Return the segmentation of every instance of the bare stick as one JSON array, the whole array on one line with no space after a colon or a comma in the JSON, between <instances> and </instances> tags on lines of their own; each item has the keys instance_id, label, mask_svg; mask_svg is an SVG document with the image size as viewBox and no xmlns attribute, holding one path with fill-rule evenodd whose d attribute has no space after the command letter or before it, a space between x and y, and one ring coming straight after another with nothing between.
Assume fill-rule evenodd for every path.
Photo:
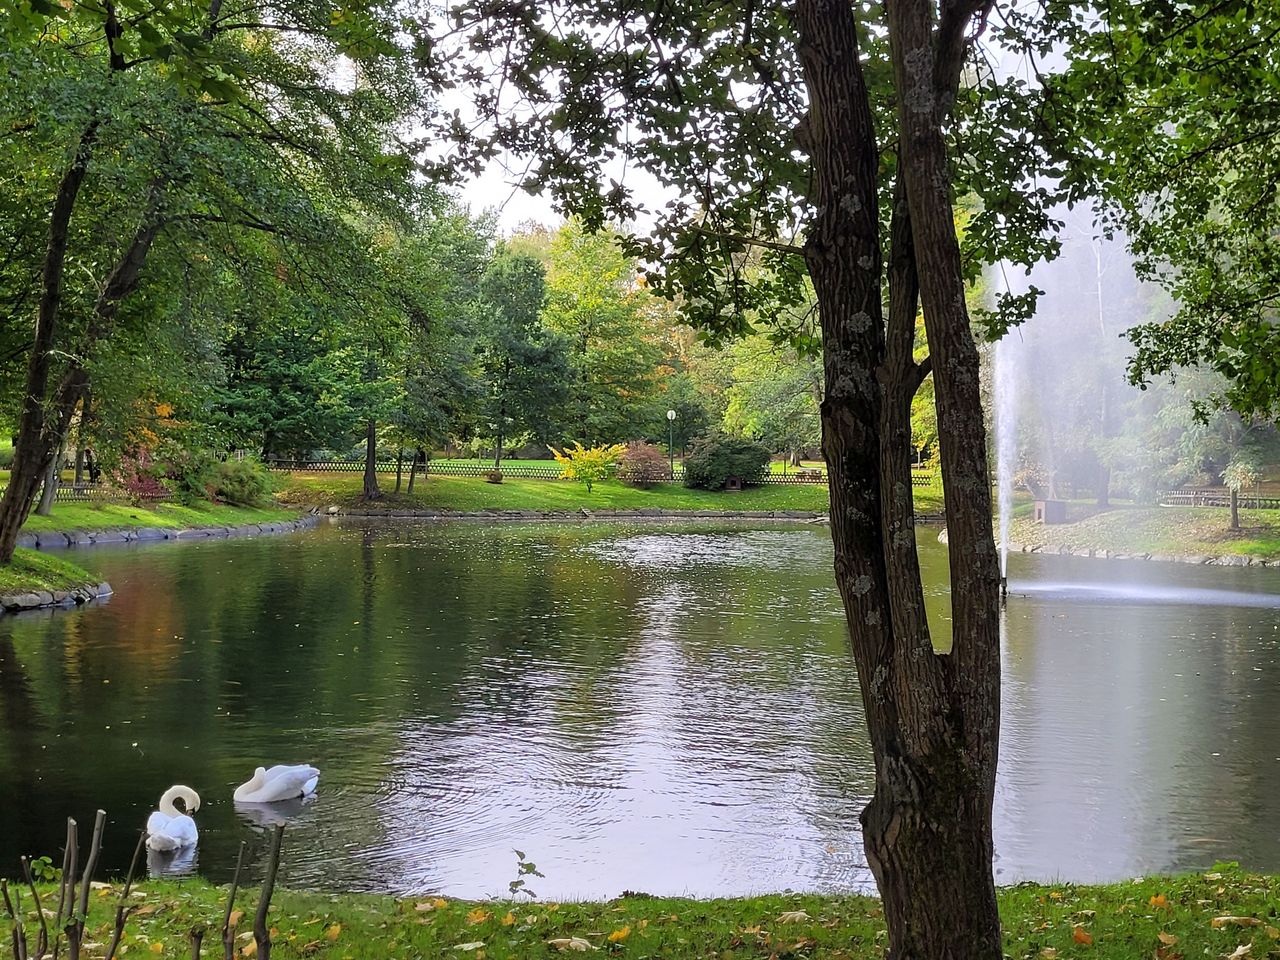
<instances>
[{"instance_id":1,"label":"bare stick","mask_svg":"<svg viewBox=\"0 0 1280 960\"><path fill-rule=\"evenodd\" d=\"M132 857L121 896L117 906L113 936L105 956L105 960L113 960L117 948L122 938L128 916L133 912L133 907L127 903L133 881L137 864L146 838L145 828L140 834L139 839Z\"/></svg>"},{"instance_id":2,"label":"bare stick","mask_svg":"<svg viewBox=\"0 0 1280 960\"><path fill-rule=\"evenodd\" d=\"M231 924L231 918L238 887L246 849L246 841L241 841L238 854L235 871L230 889L224 916L224 923L222 929L222 937L224 948L224 960L233 960L235 953L235 947L234 942L235 932Z\"/></svg>"},{"instance_id":3,"label":"bare stick","mask_svg":"<svg viewBox=\"0 0 1280 960\"><path fill-rule=\"evenodd\" d=\"M267 915L274 889L280 858L284 824L277 824L273 835L268 866L261 893L254 924L254 936L258 949L257 953L260 960L269 960L271 945L270 933L267 923Z\"/></svg>"},{"instance_id":4,"label":"bare stick","mask_svg":"<svg viewBox=\"0 0 1280 960\"><path fill-rule=\"evenodd\" d=\"M72 818L68 818L66 843L62 881L56 925L55 939L53 957L57 960L62 933L69 933L72 920L64 915L64 906L66 913L74 912L75 890L75 876L78 863L78 830L76 821Z\"/></svg>"},{"instance_id":5,"label":"bare stick","mask_svg":"<svg viewBox=\"0 0 1280 960\"><path fill-rule=\"evenodd\" d=\"M200 960L202 942L205 932L204 928L194 928L190 931L191 949L191 960Z\"/></svg>"},{"instance_id":6,"label":"bare stick","mask_svg":"<svg viewBox=\"0 0 1280 960\"><path fill-rule=\"evenodd\" d=\"M12 945L14 960L27 960L27 948L25 932L20 916L21 905L19 900L16 910L14 903L10 899L7 880L0 878L0 890L6 910L12 922ZM15 890L15 900L18 894Z\"/></svg>"},{"instance_id":7,"label":"bare stick","mask_svg":"<svg viewBox=\"0 0 1280 960\"><path fill-rule=\"evenodd\" d=\"M35 955L37 959L43 957L49 947L48 928L44 915L43 908L33 877L28 857L22 856L20 860L24 878L32 895L40 925L40 932L38 937Z\"/></svg>"},{"instance_id":8,"label":"bare stick","mask_svg":"<svg viewBox=\"0 0 1280 960\"><path fill-rule=\"evenodd\" d=\"M80 900L79 904L78 917L82 933L88 910L91 879L94 873L101 850L102 836L105 824L106 814L104 810L99 809L96 814L90 849L81 882Z\"/></svg>"}]
</instances>

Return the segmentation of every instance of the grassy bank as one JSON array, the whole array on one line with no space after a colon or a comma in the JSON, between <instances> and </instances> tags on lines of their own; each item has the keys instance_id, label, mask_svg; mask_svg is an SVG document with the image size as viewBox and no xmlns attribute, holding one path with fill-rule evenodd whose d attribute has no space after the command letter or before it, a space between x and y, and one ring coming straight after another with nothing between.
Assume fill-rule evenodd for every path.
<instances>
[{"instance_id":1,"label":"grassy bank","mask_svg":"<svg viewBox=\"0 0 1280 960\"><path fill-rule=\"evenodd\" d=\"M471 958L491 960L597 953L621 957L735 960L798 957L865 960L884 956L883 914L877 900L868 897L793 895L702 901L634 896L605 903L463 902L427 897L405 900L368 896L305 894L277 891L270 915L275 956L282 958ZM1101 956L1118 960L1204 956L1262 959L1280 951L1275 905L1280 901L1280 880L1224 867L1202 874L1172 878L1153 878L1102 886L1020 885L1000 892L1006 956L1019 960ZM132 901L138 909L127 926L125 955L189 957L191 928L206 929L204 956L221 955L220 933L225 892L193 881L142 884ZM100 944L109 939L116 890L100 889L92 899L87 938ZM238 954L252 957L251 923L256 891L242 891L236 907L243 912ZM28 897L24 902L29 924L36 922Z\"/></svg>"},{"instance_id":2,"label":"grassy bank","mask_svg":"<svg viewBox=\"0 0 1280 960\"><path fill-rule=\"evenodd\" d=\"M381 502L388 507L427 508L467 511L490 509L533 510L621 509L708 510L802 510L825 514L829 503L826 484L767 484L733 493L689 489L679 484L659 484L646 491L613 481L597 484L589 494L582 484L567 481L509 478L496 485L476 477L431 476L416 483L413 495L391 493L392 478L379 477L386 495ZM317 473L297 472L279 477L281 501L301 505L353 505L361 501L362 476L354 473ZM917 490L917 510L929 513L941 511L941 491Z\"/></svg>"},{"instance_id":3,"label":"grassy bank","mask_svg":"<svg viewBox=\"0 0 1280 960\"><path fill-rule=\"evenodd\" d=\"M81 587L97 586L99 580L76 565L60 557L33 550L20 548L16 551L11 565L0 567L0 595L8 595L43 592L71 591Z\"/></svg>"},{"instance_id":4,"label":"grassy bank","mask_svg":"<svg viewBox=\"0 0 1280 960\"><path fill-rule=\"evenodd\" d=\"M261 508L237 507L207 503L185 506L175 503L158 503L145 506L136 506L126 503L59 503L54 505L52 516L45 517L32 514L22 529L26 532L90 531L129 528L188 529L212 526L229 526L252 523L262 523L293 519L298 515L297 509L281 506Z\"/></svg>"},{"instance_id":5,"label":"grassy bank","mask_svg":"<svg viewBox=\"0 0 1280 960\"><path fill-rule=\"evenodd\" d=\"M1012 542L1030 546L1060 545L1074 549L1103 549L1130 554L1144 553L1169 556L1216 556L1235 554L1271 559L1280 558L1280 510L1240 510L1242 530L1229 530L1229 511L1224 508L1206 507L1158 507L1116 506L1101 511L1093 503L1071 502L1068 506L1067 523L1051 525L1036 524L1031 520L1031 504L1018 505L1010 537Z\"/></svg>"}]
</instances>

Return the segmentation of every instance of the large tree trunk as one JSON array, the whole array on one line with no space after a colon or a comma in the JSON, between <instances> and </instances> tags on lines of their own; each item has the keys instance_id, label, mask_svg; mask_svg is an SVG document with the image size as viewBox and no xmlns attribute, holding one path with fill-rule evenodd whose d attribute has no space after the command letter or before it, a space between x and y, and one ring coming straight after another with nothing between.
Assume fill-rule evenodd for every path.
<instances>
[{"instance_id":1,"label":"large tree trunk","mask_svg":"<svg viewBox=\"0 0 1280 960\"><path fill-rule=\"evenodd\" d=\"M43 481L39 502L35 511L39 516L51 516L60 480L63 455L63 447L59 445L51 459Z\"/></svg>"},{"instance_id":2,"label":"large tree trunk","mask_svg":"<svg viewBox=\"0 0 1280 960\"><path fill-rule=\"evenodd\" d=\"M1239 512L1239 491L1234 488L1230 488L1230 528L1233 532L1241 530Z\"/></svg>"},{"instance_id":3,"label":"large tree trunk","mask_svg":"<svg viewBox=\"0 0 1280 960\"><path fill-rule=\"evenodd\" d=\"M901 160L891 231L889 318L883 319L877 182L879 155L860 61L854 10L843 0L797 0L796 13L811 111L798 134L811 157L815 216L804 248L822 319L826 394L822 407L824 451L829 469L836 576L848 621L876 767L876 791L862 818L866 853L884 901L892 960L996 959L1002 955L992 873L991 815L998 715L997 582L976 351L967 322L941 126L948 92L958 83L960 60L952 46L964 37L939 28L935 52L927 2L891 5L900 104L906 102ZM915 542L910 470L910 401L931 366L935 377L949 522L959 524L959 537L951 539L954 639L950 654L935 653L929 633ZM918 365L912 359L916 308L923 298L932 360ZM914 117L911 104L929 107Z\"/></svg>"},{"instance_id":4,"label":"large tree trunk","mask_svg":"<svg viewBox=\"0 0 1280 960\"><path fill-rule=\"evenodd\" d=\"M378 483L376 471L376 421L370 418L367 422L366 439L366 450L363 493L365 500L375 500L380 498L382 494Z\"/></svg>"},{"instance_id":5,"label":"large tree trunk","mask_svg":"<svg viewBox=\"0 0 1280 960\"><path fill-rule=\"evenodd\" d=\"M94 120L82 133L73 161L62 176L52 209L41 278L41 293L28 365L16 446L8 484L0 501L0 566L11 562L18 534L29 514L37 490L62 431L47 429L46 403L61 296L61 289L71 218L96 140L99 124Z\"/></svg>"},{"instance_id":6,"label":"large tree trunk","mask_svg":"<svg viewBox=\"0 0 1280 960\"><path fill-rule=\"evenodd\" d=\"M399 494L401 490L402 482L403 448L399 443L397 447L394 493Z\"/></svg>"}]
</instances>

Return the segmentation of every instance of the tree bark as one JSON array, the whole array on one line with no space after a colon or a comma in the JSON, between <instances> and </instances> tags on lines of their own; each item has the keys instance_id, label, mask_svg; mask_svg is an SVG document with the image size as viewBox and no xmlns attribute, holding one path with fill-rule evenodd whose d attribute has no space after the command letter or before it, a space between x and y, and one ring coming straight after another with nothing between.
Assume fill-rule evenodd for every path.
<instances>
[{"instance_id":1,"label":"tree bark","mask_svg":"<svg viewBox=\"0 0 1280 960\"><path fill-rule=\"evenodd\" d=\"M879 154L859 55L855 12L844 0L796 0L796 21L810 109L804 133L811 160L813 219L804 249L822 320L826 394L822 404L823 446L829 470L836 581L843 599L876 766L876 790L862 817L864 846L883 899L892 960L995 960L1002 955L992 873L991 817L999 701L997 583L976 351L965 311L942 124L959 77L964 41L955 4L934 33L928 1L889 4L903 140L890 234L889 317L883 317L877 185ZM928 372L934 373L949 521L959 523L960 536L951 540L954 640L950 654L935 653L929 632L915 541L911 480L910 401ZM920 365L912 360L916 311L923 301L931 358Z\"/></svg>"},{"instance_id":2,"label":"tree bark","mask_svg":"<svg viewBox=\"0 0 1280 960\"><path fill-rule=\"evenodd\" d=\"M63 447L61 443L55 450L54 455L51 459L43 480L39 502L35 511L38 516L51 516L60 480L63 455Z\"/></svg>"},{"instance_id":3,"label":"tree bark","mask_svg":"<svg viewBox=\"0 0 1280 960\"><path fill-rule=\"evenodd\" d=\"M396 470L394 492L398 494L401 492L402 478L403 446L397 445Z\"/></svg>"},{"instance_id":4,"label":"tree bark","mask_svg":"<svg viewBox=\"0 0 1280 960\"><path fill-rule=\"evenodd\" d=\"M1239 510L1239 491L1234 488L1230 488L1230 528L1233 532L1241 529L1240 525Z\"/></svg>"},{"instance_id":5,"label":"tree bark","mask_svg":"<svg viewBox=\"0 0 1280 960\"><path fill-rule=\"evenodd\" d=\"M378 483L376 471L376 421L370 418L367 422L366 435L366 452L363 490L364 500L375 500L380 498L382 494Z\"/></svg>"}]
</instances>

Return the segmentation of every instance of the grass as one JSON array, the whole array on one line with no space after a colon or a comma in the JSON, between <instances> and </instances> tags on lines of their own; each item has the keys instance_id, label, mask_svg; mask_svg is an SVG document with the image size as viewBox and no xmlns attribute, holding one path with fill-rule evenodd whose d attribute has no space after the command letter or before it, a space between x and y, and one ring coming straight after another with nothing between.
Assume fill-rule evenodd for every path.
<instances>
[{"instance_id":1,"label":"grass","mask_svg":"<svg viewBox=\"0 0 1280 960\"><path fill-rule=\"evenodd\" d=\"M1010 534L1011 541L1032 546L1054 544L1077 549L1107 549L1120 553L1146 553L1173 556L1212 556L1236 554L1267 558L1280 558L1280 510L1240 510L1241 531L1229 530L1230 513L1226 508L1202 507L1151 507L1119 505L1101 511L1090 502L1077 501L1068 504L1067 523L1056 525L1036 524L1031 520L1031 504L1018 505Z\"/></svg>"},{"instance_id":2,"label":"grass","mask_svg":"<svg viewBox=\"0 0 1280 960\"><path fill-rule=\"evenodd\" d=\"M60 557L33 550L20 548L15 553L12 563L7 566L0 566L0 594L17 594L42 591L48 592L69 590L90 585L96 586L99 581L86 571Z\"/></svg>"},{"instance_id":3,"label":"grass","mask_svg":"<svg viewBox=\"0 0 1280 960\"><path fill-rule=\"evenodd\" d=\"M528 510L629 509L657 508L667 510L797 510L826 513L829 502L826 484L768 484L733 493L689 489L678 484L659 484L646 491L613 481L596 484L590 494L582 484L567 481L509 478L496 485L479 478L442 476L431 476L417 482L413 496L391 494L391 478L379 478L386 496L381 502L389 508L429 508L466 511L489 509ZM281 498L285 503L354 505L361 501L362 479L360 474L295 472L281 479ZM941 491L917 490L917 509L923 513L941 510Z\"/></svg>"},{"instance_id":4,"label":"grass","mask_svg":"<svg viewBox=\"0 0 1280 960\"><path fill-rule=\"evenodd\" d=\"M189 506L173 503L158 503L139 507L126 503L97 503L56 503L51 516L45 517L32 513L23 529L30 532L85 531L126 528L145 528L178 529L208 526L271 522L296 518L298 510L280 506L260 508L237 507L205 503Z\"/></svg>"},{"instance_id":5,"label":"grass","mask_svg":"<svg viewBox=\"0 0 1280 960\"><path fill-rule=\"evenodd\" d=\"M776 958L823 958L827 960L870 960L884 956L885 934L880 901L862 896L781 895L701 901L632 895L614 901L574 903L450 901L429 896L403 900L375 896L310 894L277 890L269 916L275 957L356 960L392 958L446 958L500 960L594 953L618 957L696 960L772 960ZM1102 957L1118 960L1204 956L1262 959L1280 950L1276 911L1280 898L1280 879L1226 865L1204 874L1150 878L1098 886L1023 884L1000 891L1006 956L1017 960ZM204 956L221 955L220 934L225 892L195 879L181 882L143 882L130 898L137 909L126 927L124 955L189 957L189 933L194 926L206 929ZM118 890L105 887L94 892L86 938L100 944L109 939ZM253 956L249 931L257 892L243 890L236 906L244 912L237 941L239 956ZM29 926L36 919L28 896L22 902Z\"/></svg>"}]
</instances>

